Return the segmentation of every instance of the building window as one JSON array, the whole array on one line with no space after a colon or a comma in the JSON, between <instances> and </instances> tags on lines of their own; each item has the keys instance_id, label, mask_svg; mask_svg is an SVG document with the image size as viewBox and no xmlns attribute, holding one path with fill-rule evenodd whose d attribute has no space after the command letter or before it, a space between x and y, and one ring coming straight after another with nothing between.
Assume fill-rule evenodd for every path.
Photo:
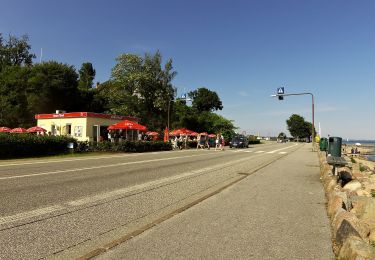
<instances>
[{"instance_id":1,"label":"building window","mask_svg":"<svg viewBox=\"0 0 375 260\"><path fill-rule=\"evenodd\" d=\"M71 132L72 128L71 124L66 124L66 133L67 135L71 135L72 134L72 130Z\"/></svg>"},{"instance_id":2,"label":"building window","mask_svg":"<svg viewBox=\"0 0 375 260\"><path fill-rule=\"evenodd\" d=\"M81 126L75 126L74 129L74 136L77 137L81 137L82 135L82 131L83 127Z\"/></svg>"}]
</instances>

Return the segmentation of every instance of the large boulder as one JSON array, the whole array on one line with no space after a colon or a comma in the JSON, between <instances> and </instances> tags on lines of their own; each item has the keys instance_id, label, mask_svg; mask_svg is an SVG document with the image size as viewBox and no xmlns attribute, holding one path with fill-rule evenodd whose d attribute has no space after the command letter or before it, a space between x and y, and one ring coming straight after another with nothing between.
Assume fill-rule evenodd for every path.
<instances>
[{"instance_id":1,"label":"large boulder","mask_svg":"<svg viewBox=\"0 0 375 260\"><path fill-rule=\"evenodd\" d=\"M371 197L367 197L369 198L362 198L356 201L355 206L351 212L355 214L361 221L369 226L370 230L370 234L369 238L370 242L375 242L375 199Z\"/></svg>"},{"instance_id":2,"label":"large boulder","mask_svg":"<svg viewBox=\"0 0 375 260\"><path fill-rule=\"evenodd\" d=\"M371 260L375 259L375 248L372 248L370 245L359 238L355 236L349 236L345 241L340 250L338 255L338 259L350 259L367 260Z\"/></svg>"},{"instance_id":3,"label":"large boulder","mask_svg":"<svg viewBox=\"0 0 375 260\"><path fill-rule=\"evenodd\" d=\"M342 209L343 201L342 197L338 196L339 195L332 194L332 197L331 195L329 201L328 199L327 210L328 216L332 219L336 214L339 210L340 209Z\"/></svg>"},{"instance_id":4,"label":"large boulder","mask_svg":"<svg viewBox=\"0 0 375 260\"><path fill-rule=\"evenodd\" d=\"M351 181L345 185L342 189L344 191L355 191L362 188L362 187L361 183L357 180L353 180Z\"/></svg>"},{"instance_id":5,"label":"large boulder","mask_svg":"<svg viewBox=\"0 0 375 260\"><path fill-rule=\"evenodd\" d=\"M333 228L333 237L336 243L337 249L340 249L343 244L348 237L353 236L357 237L365 241L368 241L368 236L370 232L369 227L365 224L359 221L357 217L352 213L348 212L344 210L340 210L336 215L334 219L332 224Z\"/></svg>"}]
</instances>

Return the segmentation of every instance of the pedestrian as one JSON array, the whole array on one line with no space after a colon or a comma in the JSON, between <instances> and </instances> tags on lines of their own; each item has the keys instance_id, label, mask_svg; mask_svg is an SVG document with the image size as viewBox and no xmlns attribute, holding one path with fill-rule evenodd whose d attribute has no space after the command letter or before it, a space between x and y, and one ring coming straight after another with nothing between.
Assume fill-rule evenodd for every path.
<instances>
[{"instance_id":1,"label":"pedestrian","mask_svg":"<svg viewBox=\"0 0 375 260\"><path fill-rule=\"evenodd\" d=\"M224 150L225 142L224 136L222 134L221 136L221 150Z\"/></svg>"},{"instance_id":2,"label":"pedestrian","mask_svg":"<svg viewBox=\"0 0 375 260\"><path fill-rule=\"evenodd\" d=\"M219 148L220 138L220 134L217 134L217 136L215 142L215 150Z\"/></svg>"}]
</instances>

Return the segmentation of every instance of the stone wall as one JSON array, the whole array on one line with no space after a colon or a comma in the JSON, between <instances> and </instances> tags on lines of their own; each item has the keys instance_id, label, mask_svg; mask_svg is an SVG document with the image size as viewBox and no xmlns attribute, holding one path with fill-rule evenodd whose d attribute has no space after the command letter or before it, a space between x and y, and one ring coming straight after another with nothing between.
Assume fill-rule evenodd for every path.
<instances>
[{"instance_id":1,"label":"stone wall","mask_svg":"<svg viewBox=\"0 0 375 260\"><path fill-rule=\"evenodd\" d=\"M321 179L325 190L327 201L327 212L330 219L332 228L333 250L338 259L361 259L365 260L375 259L375 197L375 180L375 175L373 171L360 172L359 167L356 163L352 164L348 158L350 167L342 167L338 169L338 176L332 176L332 167L327 164L325 153L319 153L321 171Z\"/></svg>"}]
</instances>

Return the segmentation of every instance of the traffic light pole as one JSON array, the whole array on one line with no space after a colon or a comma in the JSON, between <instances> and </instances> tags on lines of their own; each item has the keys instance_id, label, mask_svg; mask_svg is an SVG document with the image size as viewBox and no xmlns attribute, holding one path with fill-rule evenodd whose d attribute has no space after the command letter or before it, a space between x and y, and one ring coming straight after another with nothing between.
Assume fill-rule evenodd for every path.
<instances>
[{"instance_id":1,"label":"traffic light pole","mask_svg":"<svg viewBox=\"0 0 375 260\"><path fill-rule=\"evenodd\" d=\"M271 96L277 97L292 96L307 95L311 95L312 99L312 147L313 145L312 150L315 151L315 138L314 115L314 95L311 93L308 92L304 93L299 93L283 94L279 94L273 95Z\"/></svg>"}]
</instances>

